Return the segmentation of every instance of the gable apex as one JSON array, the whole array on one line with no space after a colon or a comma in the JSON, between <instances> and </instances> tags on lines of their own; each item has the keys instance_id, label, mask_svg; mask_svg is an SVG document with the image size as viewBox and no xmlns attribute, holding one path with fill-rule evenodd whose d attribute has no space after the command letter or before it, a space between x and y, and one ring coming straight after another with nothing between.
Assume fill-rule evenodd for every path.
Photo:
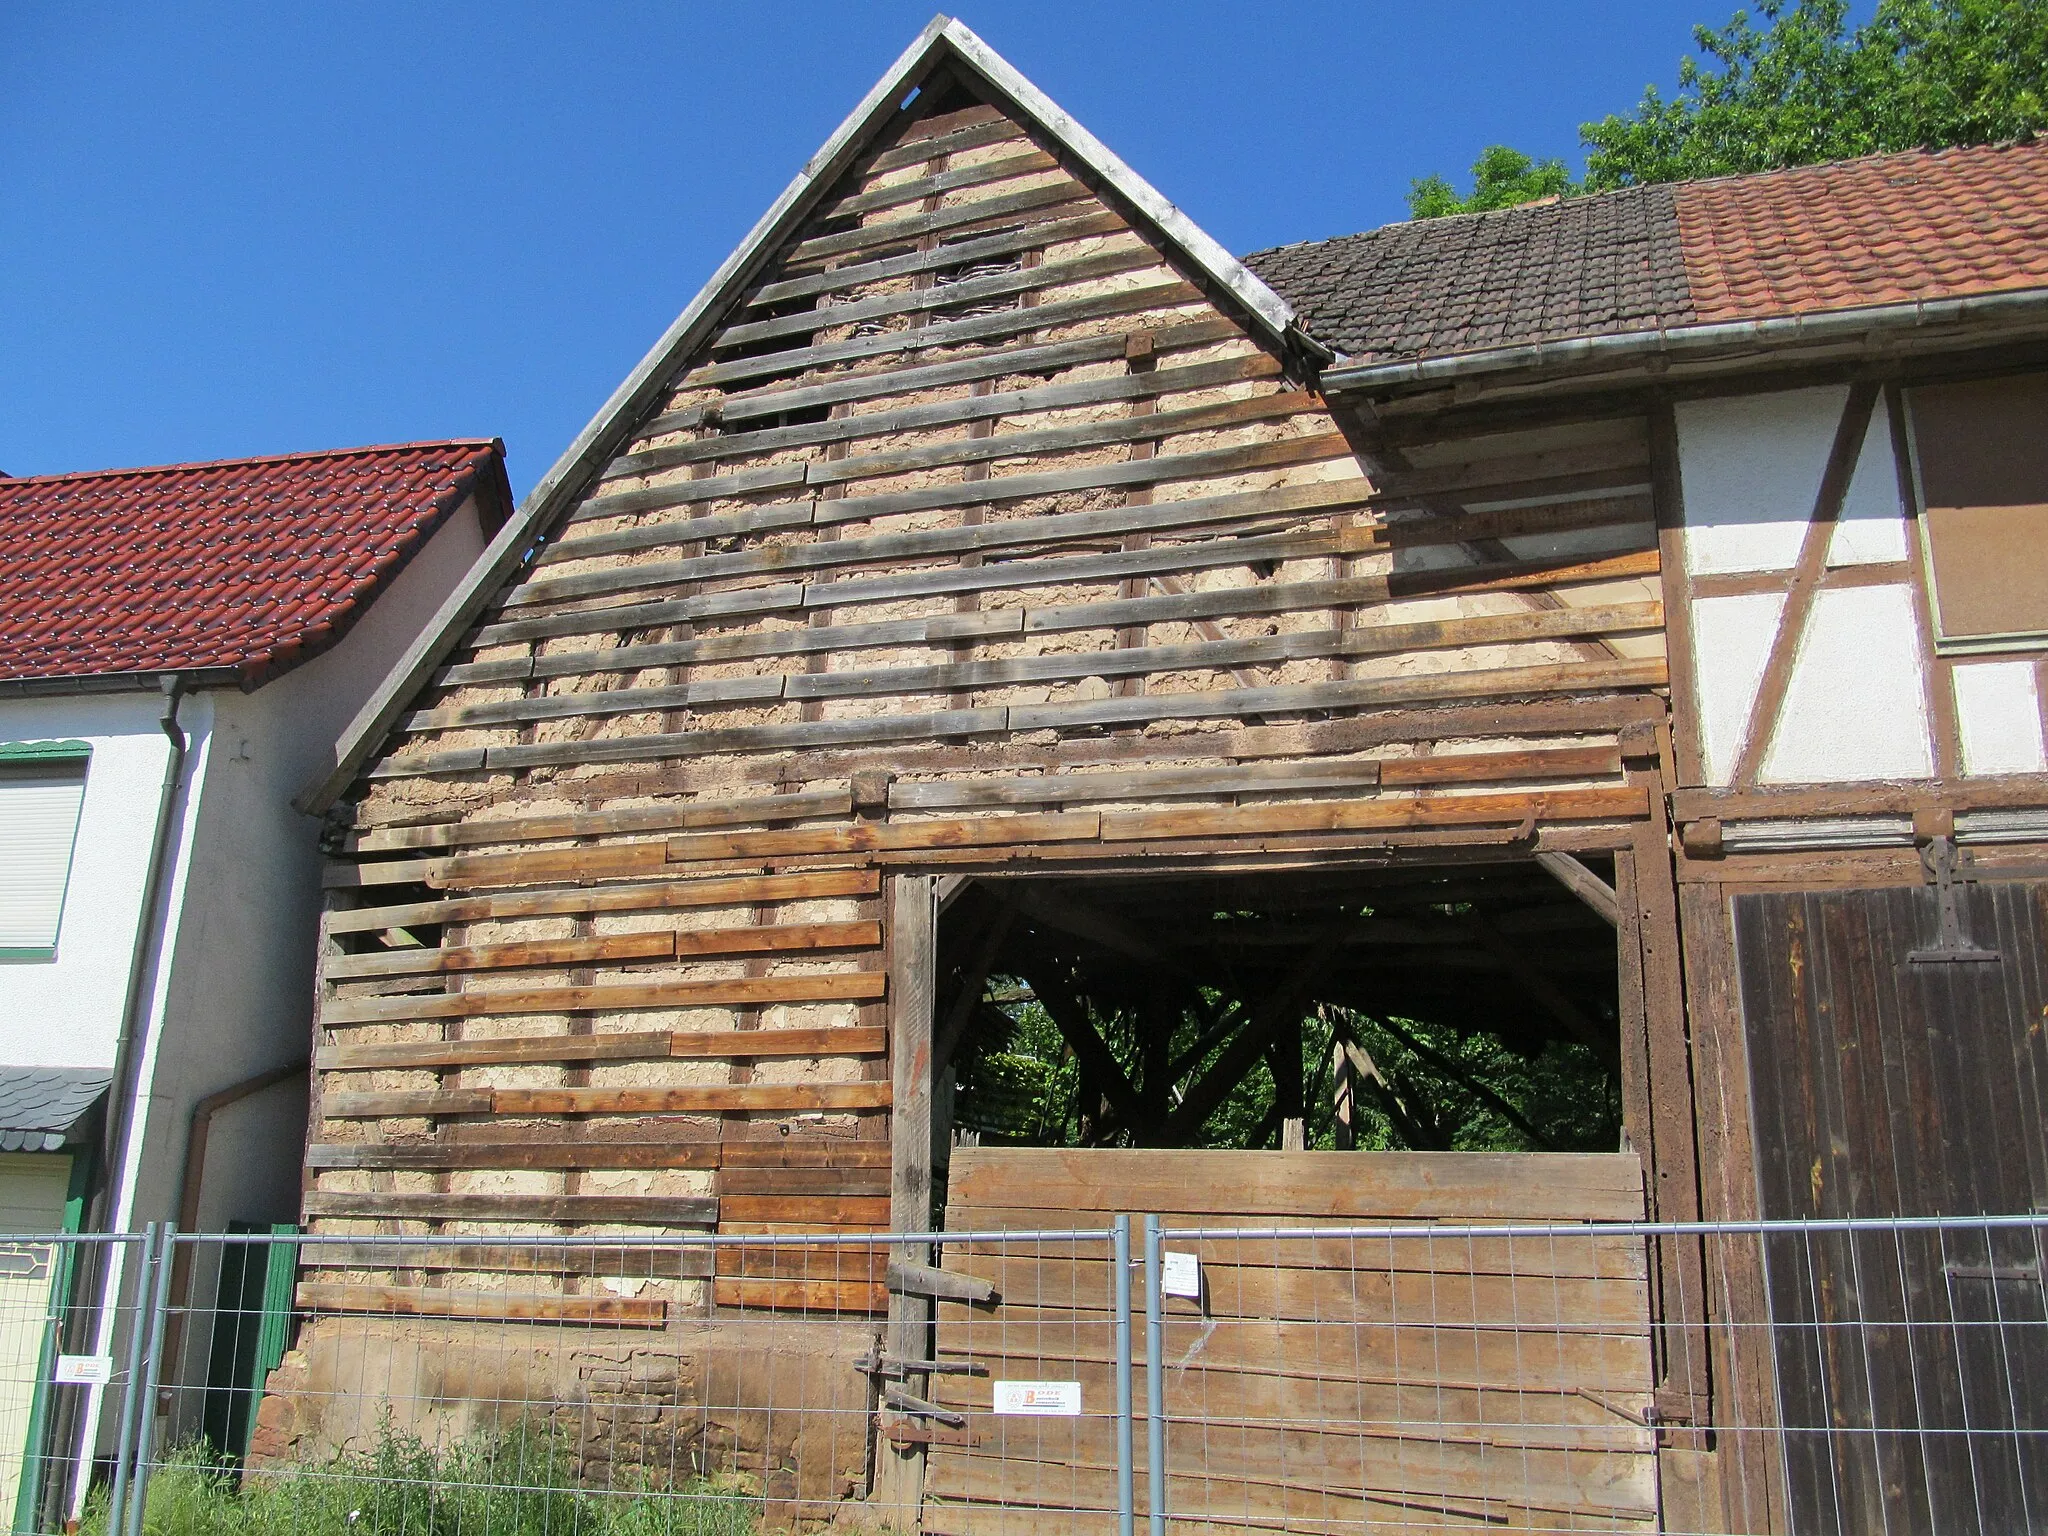
<instances>
[{"instance_id":1,"label":"gable apex","mask_svg":"<svg viewBox=\"0 0 2048 1536\"><path fill-rule=\"evenodd\" d=\"M528 495L335 744L330 764L293 802L302 812L318 815L334 804L419 688L559 514L584 491L682 362L710 337L782 244L814 211L841 177L940 67L963 70L1002 109L1060 150L1211 292L1212 297L1273 346L1318 367L1332 355L1297 325L1293 309L1276 293L960 21L940 13L933 18L821 146Z\"/></svg>"}]
</instances>

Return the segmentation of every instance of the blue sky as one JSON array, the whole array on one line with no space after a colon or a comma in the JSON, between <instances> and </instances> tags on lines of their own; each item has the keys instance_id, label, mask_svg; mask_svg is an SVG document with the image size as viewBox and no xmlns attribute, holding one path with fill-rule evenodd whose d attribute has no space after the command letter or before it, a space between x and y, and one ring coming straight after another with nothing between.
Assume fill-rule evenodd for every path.
<instances>
[{"instance_id":1,"label":"blue sky","mask_svg":"<svg viewBox=\"0 0 2048 1536\"><path fill-rule=\"evenodd\" d=\"M797 169L931 15L931 3L590 3L106 4L10 0L0 7L0 469L16 475L463 435L502 435L519 492L534 482ZM1410 179L1434 171L1461 176L1483 146L1500 141L1578 162L1576 125L1672 83L1694 21L1725 21L1733 0L1435 0L1435 4L965 0L954 12L1233 251L1348 232L1401 218Z\"/></svg>"}]
</instances>

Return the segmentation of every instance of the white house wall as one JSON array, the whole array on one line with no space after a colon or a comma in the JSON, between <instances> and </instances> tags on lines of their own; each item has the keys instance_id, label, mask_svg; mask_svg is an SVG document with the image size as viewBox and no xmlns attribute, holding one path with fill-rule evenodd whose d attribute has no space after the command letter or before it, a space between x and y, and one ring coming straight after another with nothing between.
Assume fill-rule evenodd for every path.
<instances>
[{"instance_id":1,"label":"white house wall","mask_svg":"<svg viewBox=\"0 0 2048 1536\"><path fill-rule=\"evenodd\" d=\"M192 1109L201 1098L266 1071L307 1059L310 1043L321 863L317 824L291 808L290 798L315 773L341 731L485 546L473 504L452 515L336 647L251 694L219 693L212 759L201 792L190 879L192 898L179 906L166 1006L167 1038L149 1079L149 1129L136 1170L134 1220L174 1215ZM213 1119L203 1183L201 1223L215 1229L229 1219L290 1220L298 1205L307 1085L295 1080L226 1107Z\"/></svg>"},{"instance_id":2,"label":"white house wall","mask_svg":"<svg viewBox=\"0 0 2048 1536\"><path fill-rule=\"evenodd\" d=\"M139 690L119 693L21 698L0 702L0 742L83 740L92 747L54 960L0 963L0 1061L12 1066L112 1068L127 997L162 785L172 747L159 726L160 696ZM211 734L212 702L203 695L183 701L180 714L189 743L187 777L203 772ZM180 839L179 857L191 846L188 837Z\"/></svg>"},{"instance_id":3,"label":"white house wall","mask_svg":"<svg viewBox=\"0 0 2048 1536\"><path fill-rule=\"evenodd\" d=\"M1937 771L1925 676L1931 664L1916 612L1916 554L1887 412L1882 401L1874 409L1827 553L1827 567L1890 566L1897 579L1823 590L1817 596L1792 667L1784 703L1757 772L1760 784L1928 778ZM1849 392L1846 385L1682 402L1675 408L1684 512L1683 551L1688 582L1755 575L1791 580ZM1728 786L1741 753L1784 602L1781 592L1694 596L1691 603L1697 727L1707 785ZM1955 665L1953 689L1966 774L2038 771L2043 767L2042 719L2029 664L1994 662Z\"/></svg>"}]
</instances>

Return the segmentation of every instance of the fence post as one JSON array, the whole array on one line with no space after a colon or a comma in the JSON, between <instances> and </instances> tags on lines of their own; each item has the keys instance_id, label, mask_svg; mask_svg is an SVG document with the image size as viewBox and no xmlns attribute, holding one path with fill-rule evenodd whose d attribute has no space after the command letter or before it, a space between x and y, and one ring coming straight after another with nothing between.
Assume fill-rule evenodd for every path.
<instances>
[{"instance_id":1,"label":"fence post","mask_svg":"<svg viewBox=\"0 0 2048 1536\"><path fill-rule=\"evenodd\" d=\"M1150 1536L1164 1536L1166 1515L1165 1498L1166 1423L1164 1413L1164 1364L1160 1218L1153 1213L1144 1217L1144 1258L1148 1392L1147 1401L1148 1433L1148 1507Z\"/></svg>"},{"instance_id":2,"label":"fence post","mask_svg":"<svg viewBox=\"0 0 2048 1536\"><path fill-rule=\"evenodd\" d=\"M157 1255L147 1313L148 1343L142 1364L143 1377L140 1386L140 1412L135 1426L133 1464L126 1510L116 1515L117 1506L110 1507L110 1532L114 1518L122 1518L125 1536L142 1536L155 1417L154 1402L158 1383L177 1230L173 1223L152 1224L156 1237ZM138 1312L138 1332L144 1320Z\"/></svg>"},{"instance_id":3,"label":"fence post","mask_svg":"<svg viewBox=\"0 0 2048 1536\"><path fill-rule=\"evenodd\" d=\"M1112 1233L1112 1301L1115 1326L1116 1378L1116 1457L1119 1536L1134 1536L1133 1402L1132 1383L1133 1360L1130 1294L1131 1251L1131 1217L1127 1214L1116 1215Z\"/></svg>"},{"instance_id":4,"label":"fence post","mask_svg":"<svg viewBox=\"0 0 2048 1536\"><path fill-rule=\"evenodd\" d=\"M140 1254L133 1271L133 1310L123 1391L115 1447L115 1462L109 1507L109 1529L125 1516L127 1492L134 1461L135 1420L148 1326L144 1300L153 1294L157 1261L158 1223L150 1222L144 1230ZM128 1243L114 1246L124 1272L133 1256ZM98 1431L92 1426L85 1442L87 1468L90 1464L92 1437ZM114 1288L112 1303L118 1315L120 1299L118 1286Z\"/></svg>"}]
</instances>

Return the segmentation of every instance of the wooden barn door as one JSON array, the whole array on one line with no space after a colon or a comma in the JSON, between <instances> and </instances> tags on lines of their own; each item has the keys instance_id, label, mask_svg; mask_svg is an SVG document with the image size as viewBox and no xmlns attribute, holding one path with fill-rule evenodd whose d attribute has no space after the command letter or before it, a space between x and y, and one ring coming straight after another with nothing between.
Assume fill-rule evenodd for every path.
<instances>
[{"instance_id":1,"label":"wooden barn door","mask_svg":"<svg viewBox=\"0 0 2048 1536\"><path fill-rule=\"evenodd\" d=\"M1935 888L1739 895L1734 911L1750 1059L1762 1209L1767 1218L2017 1214L2048 1207L2048 1040L2048 884L2000 883L1957 888L1962 935L1997 958L1929 958L1942 944ZM2031 1233L2010 1231L1774 1237L1765 1246L1791 1515L1795 1532L2048 1531L2048 1346L2041 1255Z\"/></svg>"}]
</instances>

